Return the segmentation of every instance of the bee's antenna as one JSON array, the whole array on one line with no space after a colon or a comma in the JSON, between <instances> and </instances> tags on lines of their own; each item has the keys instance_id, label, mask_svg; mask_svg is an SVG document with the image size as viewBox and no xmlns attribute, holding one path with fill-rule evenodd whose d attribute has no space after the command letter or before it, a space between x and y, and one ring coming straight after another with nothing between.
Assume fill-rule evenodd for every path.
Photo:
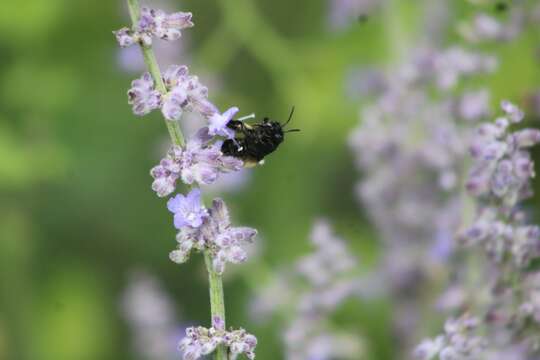
<instances>
[{"instance_id":1,"label":"bee's antenna","mask_svg":"<svg viewBox=\"0 0 540 360\"><path fill-rule=\"evenodd\" d=\"M290 113L288 120L281 126L284 127L291 121L293 114L295 110L295 106L293 106Z\"/></svg>"},{"instance_id":2,"label":"bee's antenna","mask_svg":"<svg viewBox=\"0 0 540 360\"><path fill-rule=\"evenodd\" d=\"M295 132L299 132L302 130L298 129L292 129L284 131L284 133Z\"/></svg>"}]
</instances>

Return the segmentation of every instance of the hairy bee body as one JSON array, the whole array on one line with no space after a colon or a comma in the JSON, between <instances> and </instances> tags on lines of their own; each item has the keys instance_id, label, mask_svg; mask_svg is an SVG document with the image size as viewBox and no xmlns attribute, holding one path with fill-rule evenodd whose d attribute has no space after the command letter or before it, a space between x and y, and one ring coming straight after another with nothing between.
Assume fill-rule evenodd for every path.
<instances>
[{"instance_id":1,"label":"hairy bee body","mask_svg":"<svg viewBox=\"0 0 540 360\"><path fill-rule=\"evenodd\" d=\"M258 124L250 125L238 120L233 120L229 122L228 127L234 130L236 134L235 138L226 140L222 145L221 150L225 155L236 157L244 161L246 167L250 167L254 166L261 162L266 156L275 151L284 140L284 133L282 125L278 122L265 118L262 123Z\"/></svg>"},{"instance_id":2,"label":"hairy bee body","mask_svg":"<svg viewBox=\"0 0 540 360\"><path fill-rule=\"evenodd\" d=\"M290 113L288 120L283 124L276 121L272 121L268 118L264 118L262 123L253 124L251 125L239 120L232 120L226 125L235 132L235 137L224 141L221 148L222 154L235 157L243 161L245 167L252 167L261 163L265 157L275 151L283 141L285 133L301 131L298 129L283 130L290 121L294 112L294 106Z\"/></svg>"}]
</instances>

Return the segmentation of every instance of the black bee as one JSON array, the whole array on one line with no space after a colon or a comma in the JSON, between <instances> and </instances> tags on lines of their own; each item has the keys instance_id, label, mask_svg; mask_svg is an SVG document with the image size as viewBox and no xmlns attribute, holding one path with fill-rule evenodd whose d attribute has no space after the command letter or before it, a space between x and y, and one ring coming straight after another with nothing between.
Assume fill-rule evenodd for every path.
<instances>
[{"instance_id":1,"label":"black bee","mask_svg":"<svg viewBox=\"0 0 540 360\"><path fill-rule=\"evenodd\" d=\"M263 119L262 123L254 124L250 125L240 120L231 120L227 125L230 129L234 130L236 134L234 139L228 139L222 144L221 151L226 155L235 157L244 161L245 167L252 167L262 162L265 157L276 150L283 141L285 133L299 131L299 129L284 130L285 126L290 122L294 112L294 106L287 121L283 124L276 121L272 121L267 117Z\"/></svg>"}]
</instances>

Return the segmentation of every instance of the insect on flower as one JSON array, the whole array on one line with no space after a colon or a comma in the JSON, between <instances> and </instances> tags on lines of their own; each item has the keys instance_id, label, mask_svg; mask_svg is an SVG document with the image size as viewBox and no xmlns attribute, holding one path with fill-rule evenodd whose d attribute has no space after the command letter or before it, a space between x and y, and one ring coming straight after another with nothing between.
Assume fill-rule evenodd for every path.
<instances>
[{"instance_id":1,"label":"insect on flower","mask_svg":"<svg viewBox=\"0 0 540 360\"><path fill-rule=\"evenodd\" d=\"M224 155L235 157L244 161L244 166L248 167L252 167L262 163L264 157L275 151L283 141L285 133L301 131L297 129L283 130L290 121L294 112L294 106L290 113L288 120L283 124L265 117L261 123L250 125L240 120L246 119L231 120L227 125L230 129L234 130L235 134L234 138L226 140L222 145L221 150Z\"/></svg>"}]
</instances>

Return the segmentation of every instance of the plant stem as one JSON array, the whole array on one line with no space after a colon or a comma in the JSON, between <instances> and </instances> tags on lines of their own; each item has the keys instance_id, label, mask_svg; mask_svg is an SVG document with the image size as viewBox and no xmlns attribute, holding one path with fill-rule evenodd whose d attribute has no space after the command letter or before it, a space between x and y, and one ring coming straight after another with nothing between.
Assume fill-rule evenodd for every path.
<instances>
[{"instance_id":1,"label":"plant stem","mask_svg":"<svg viewBox=\"0 0 540 360\"><path fill-rule=\"evenodd\" d=\"M207 250L204 254L209 280L209 288L212 320L215 316L219 316L225 325L225 311L222 278L219 274L214 271L212 264L212 259L210 254ZM168 93L163 81L159 67L155 55L151 46L144 46L140 46L144 59L144 61L154 81L157 90L164 94ZM172 142L176 145L184 146L185 142L184 137L178 122L165 120ZM134 28L140 18L140 9L139 0L127 0L130 15ZM220 345L216 350L215 360L227 360L227 351L224 345Z\"/></svg>"},{"instance_id":2,"label":"plant stem","mask_svg":"<svg viewBox=\"0 0 540 360\"><path fill-rule=\"evenodd\" d=\"M209 280L209 289L211 308L211 312L212 318L217 317L221 318L225 325L225 314L224 295L222 282L222 278L219 274L214 271L211 256L209 252L205 252L204 256ZM227 353L226 349L224 345L220 345L216 350L215 360L227 360Z\"/></svg>"},{"instance_id":3,"label":"plant stem","mask_svg":"<svg viewBox=\"0 0 540 360\"><path fill-rule=\"evenodd\" d=\"M146 65L154 81L157 90L164 94L168 93L162 78L160 69L156 59L155 55L151 46L147 46L141 45L140 48ZM172 141L174 145L184 146L185 142L184 137L178 122L176 121L171 121L164 119ZM127 0L130 16L134 27L136 27L140 16L140 9L139 0Z\"/></svg>"}]
</instances>

